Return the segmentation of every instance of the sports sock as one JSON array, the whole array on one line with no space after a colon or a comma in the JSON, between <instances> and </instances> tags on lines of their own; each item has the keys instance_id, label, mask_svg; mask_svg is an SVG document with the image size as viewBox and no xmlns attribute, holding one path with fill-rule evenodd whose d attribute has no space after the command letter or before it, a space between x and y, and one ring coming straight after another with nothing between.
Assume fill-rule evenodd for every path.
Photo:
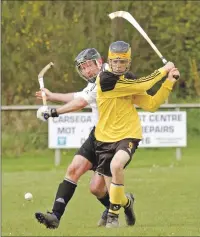
<instances>
[{"instance_id":1,"label":"sports sock","mask_svg":"<svg viewBox=\"0 0 200 237\"><path fill-rule=\"evenodd\" d=\"M106 208L109 208L110 205L109 196L108 192L107 192L104 197L100 198L97 198L99 202L100 201Z\"/></svg>"},{"instance_id":2,"label":"sports sock","mask_svg":"<svg viewBox=\"0 0 200 237\"><path fill-rule=\"evenodd\" d=\"M77 186L77 184L72 181L68 179L64 179L62 183L60 183L58 188L56 196L53 207L52 211L57 217L60 221L60 219L62 216L68 203L72 197L74 193Z\"/></svg>"},{"instance_id":3,"label":"sports sock","mask_svg":"<svg viewBox=\"0 0 200 237\"><path fill-rule=\"evenodd\" d=\"M130 205L130 201L126 196L124 190L124 185L123 188L123 193L121 195L121 206L125 208L129 206Z\"/></svg>"},{"instance_id":4,"label":"sports sock","mask_svg":"<svg viewBox=\"0 0 200 237\"><path fill-rule=\"evenodd\" d=\"M119 215L119 210L121 207L121 200L123 196L124 192L124 188L123 184L117 184L111 183L110 188L110 204L109 213L113 213L114 214Z\"/></svg>"}]
</instances>

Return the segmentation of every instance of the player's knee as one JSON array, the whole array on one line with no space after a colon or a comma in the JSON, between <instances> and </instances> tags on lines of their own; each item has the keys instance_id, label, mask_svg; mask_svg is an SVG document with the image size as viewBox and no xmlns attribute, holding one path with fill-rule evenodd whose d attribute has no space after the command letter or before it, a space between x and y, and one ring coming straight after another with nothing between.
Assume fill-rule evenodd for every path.
<instances>
[{"instance_id":1,"label":"player's knee","mask_svg":"<svg viewBox=\"0 0 200 237\"><path fill-rule=\"evenodd\" d=\"M90 188L89 186L90 190L90 191L93 195L98 196L99 196L99 192L98 187L93 184L95 183L90 183Z\"/></svg>"},{"instance_id":2,"label":"player's knee","mask_svg":"<svg viewBox=\"0 0 200 237\"><path fill-rule=\"evenodd\" d=\"M90 184L90 192L98 198L100 198L106 194L107 190L105 186L99 185L92 182Z\"/></svg>"},{"instance_id":3,"label":"player's knee","mask_svg":"<svg viewBox=\"0 0 200 237\"><path fill-rule=\"evenodd\" d=\"M98 198L100 198L106 194L107 190L105 183L104 178L103 176L96 173L95 173L91 180L90 185L90 192Z\"/></svg>"},{"instance_id":4,"label":"player's knee","mask_svg":"<svg viewBox=\"0 0 200 237\"><path fill-rule=\"evenodd\" d=\"M72 162L67 169L66 176L71 179L74 180L78 179L83 173L82 169L76 165L75 166Z\"/></svg>"},{"instance_id":5,"label":"player's knee","mask_svg":"<svg viewBox=\"0 0 200 237\"><path fill-rule=\"evenodd\" d=\"M123 170L124 166L124 165L116 160L113 160L111 163L110 168L112 173L116 173L122 170Z\"/></svg>"},{"instance_id":6,"label":"player's knee","mask_svg":"<svg viewBox=\"0 0 200 237\"><path fill-rule=\"evenodd\" d=\"M91 163L88 160L81 156L75 156L72 162L67 169L66 175L67 177L73 179L71 180L77 179L81 178L79 177L81 176L92 167Z\"/></svg>"}]
</instances>

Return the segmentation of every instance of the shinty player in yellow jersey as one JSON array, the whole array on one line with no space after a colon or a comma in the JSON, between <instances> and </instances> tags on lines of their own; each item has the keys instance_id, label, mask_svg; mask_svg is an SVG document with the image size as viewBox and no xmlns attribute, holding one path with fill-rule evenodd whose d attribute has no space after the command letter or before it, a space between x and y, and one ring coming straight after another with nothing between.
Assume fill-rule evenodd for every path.
<instances>
[{"instance_id":1,"label":"shinty player in yellow jersey","mask_svg":"<svg viewBox=\"0 0 200 237\"><path fill-rule=\"evenodd\" d=\"M131 193L125 195L124 186L124 169L131 160L132 156L137 148L140 140L142 139L142 131L141 124L138 113L133 105L133 103L138 105L145 110L153 112L157 110L160 105L166 100L170 93L176 80L173 76L180 76L179 72L172 62L168 62L166 65L159 69L154 71L151 75L137 79L129 70L131 62L131 49L129 44L123 41L118 41L111 44L109 48L108 57L109 69L100 73L96 80L97 86L97 102L99 114L99 120L97 124L95 132L96 142L96 152L99 161L98 166L96 171L104 176L110 196L110 206L107 218L106 228L119 227L118 217L120 208L124 206L126 221L128 225L134 225L136 220L133 208L134 198ZM148 95L146 91L151 88L154 84L167 75L167 79L163 83L158 92L153 96Z\"/></svg>"}]
</instances>

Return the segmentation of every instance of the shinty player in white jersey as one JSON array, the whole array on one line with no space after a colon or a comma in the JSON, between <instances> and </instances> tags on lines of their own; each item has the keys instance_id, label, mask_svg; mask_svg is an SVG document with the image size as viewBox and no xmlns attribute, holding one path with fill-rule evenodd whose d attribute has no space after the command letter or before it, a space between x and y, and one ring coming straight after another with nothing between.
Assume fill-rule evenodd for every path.
<instances>
[{"instance_id":1,"label":"shinty player in white jersey","mask_svg":"<svg viewBox=\"0 0 200 237\"><path fill-rule=\"evenodd\" d=\"M94 129L98 119L98 114L96 100L96 89L95 80L102 67L102 58L96 49L92 48L88 48L79 53L75 60L76 69L80 76L88 82L88 85L80 92L63 94L61 93L51 93L48 89L44 89L48 101L63 102L66 104L56 109L50 109L49 107L45 106L40 107L37 112L37 118L46 121L50 117L57 117L61 114L76 111L83 108L88 105L91 107L94 127L91 132L88 138L77 152L68 168L63 181L59 184L52 210L52 212L43 213L41 212L36 212L35 215L36 219L50 229L58 228L61 218L69 201L73 197L79 178L89 170L95 171L97 164L96 156L94 148ZM107 214L109 205L109 195L107 191L103 177L94 171L94 173L90 183L90 190L105 207L106 208L102 215L102 216L98 223L98 226L105 226L107 218ZM39 99L42 99L41 91L37 91L35 96Z\"/></svg>"}]
</instances>

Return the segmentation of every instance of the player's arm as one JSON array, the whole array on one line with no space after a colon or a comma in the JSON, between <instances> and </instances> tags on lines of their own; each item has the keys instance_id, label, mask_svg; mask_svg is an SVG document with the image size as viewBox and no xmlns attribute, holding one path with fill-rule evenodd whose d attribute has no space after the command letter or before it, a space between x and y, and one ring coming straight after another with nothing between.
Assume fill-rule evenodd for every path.
<instances>
[{"instance_id":1,"label":"player's arm","mask_svg":"<svg viewBox=\"0 0 200 237\"><path fill-rule=\"evenodd\" d=\"M82 109L88 105L88 103L85 99L81 97L77 97L66 104L56 109L56 112L58 115L71 112L77 111L81 109Z\"/></svg>"},{"instance_id":2,"label":"player's arm","mask_svg":"<svg viewBox=\"0 0 200 237\"><path fill-rule=\"evenodd\" d=\"M90 88L89 92L87 86L83 91L74 93L74 99L72 100L68 103L56 109L56 111L58 115L60 114L72 112L85 108L88 105L96 101L96 87L94 84L93 88Z\"/></svg>"},{"instance_id":3,"label":"player's arm","mask_svg":"<svg viewBox=\"0 0 200 237\"><path fill-rule=\"evenodd\" d=\"M43 121L47 121L49 117L57 117L61 114L77 111L83 108L88 105L88 103L84 98L78 97L63 105L58 108L51 108L47 106L43 106L38 109L37 112L37 118Z\"/></svg>"},{"instance_id":4,"label":"player's arm","mask_svg":"<svg viewBox=\"0 0 200 237\"><path fill-rule=\"evenodd\" d=\"M99 80L102 92L103 91L104 92L108 91L107 96L105 93L105 96L112 97L126 96L130 95L143 93L148 90L155 84L168 74L168 72L173 68L174 68L174 64L170 62L169 61L166 65L159 69L154 71L153 73L146 77L144 77L137 79L132 80L128 79L122 77L118 80L115 79L115 75L112 79L103 78L103 76L100 76L100 80Z\"/></svg>"},{"instance_id":5,"label":"player's arm","mask_svg":"<svg viewBox=\"0 0 200 237\"><path fill-rule=\"evenodd\" d=\"M85 95L82 94L88 93L86 92L91 91L91 84L88 84L83 90L79 92L65 93L54 93L47 89L46 88L42 89L45 93L46 95L47 101L56 102L60 102L67 103L76 98L79 96L81 97ZM37 98L38 99L42 100L42 95L41 91L37 91L35 95ZM92 86L95 87L95 86L96 85Z\"/></svg>"},{"instance_id":6,"label":"player's arm","mask_svg":"<svg viewBox=\"0 0 200 237\"><path fill-rule=\"evenodd\" d=\"M176 81L177 80L173 78L173 75L180 75L179 71L175 68L169 72L168 77L163 83L161 87L154 96L149 95L145 92L144 94L140 95L133 95L133 103L137 105L146 111L153 112L154 112L158 109L160 105L164 103L164 102L168 97L171 92Z\"/></svg>"},{"instance_id":7,"label":"player's arm","mask_svg":"<svg viewBox=\"0 0 200 237\"><path fill-rule=\"evenodd\" d=\"M66 104L58 108L52 108L52 109L46 106L43 106L38 109L37 114L37 118L38 118L43 121L45 121L50 117L57 117L61 114L66 113L77 111L84 108L85 107L89 104L94 103L92 102L96 101L96 87L92 87L94 88L89 91L88 90L84 90L81 92L74 93L75 98Z\"/></svg>"},{"instance_id":8,"label":"player's arm","mask_svg":"<svg viewBox=\"0 0 200 237\"><path fill-rule=\"evenodd\" d=\"M74 93L54 93L49 90L45 88L43 89L41 89L45 92L47 100L47 101L56 102L60 102L67 103L72 100L74 99ZM42 100L42 95L41 91L37 91L35 94L36 98Z\"/></svg>"},{"instance_id":9,"label":"player's arm","mask_svg":"<svg viewBox=\"0 0 200 237\"><path fill-rule=\"evenodd\" d=\"M167 75L167 71L165 69L161 68L157 70L156 70L151 74L145 77L142 77L138 79L134 80L130 80L122 79L118 80L114 89L114 90L116 93L120 93L121 96L125 96L129 95L136 94L144 92L148 90L159 81L164 77Z\"/></svg>"}]
</instances>

